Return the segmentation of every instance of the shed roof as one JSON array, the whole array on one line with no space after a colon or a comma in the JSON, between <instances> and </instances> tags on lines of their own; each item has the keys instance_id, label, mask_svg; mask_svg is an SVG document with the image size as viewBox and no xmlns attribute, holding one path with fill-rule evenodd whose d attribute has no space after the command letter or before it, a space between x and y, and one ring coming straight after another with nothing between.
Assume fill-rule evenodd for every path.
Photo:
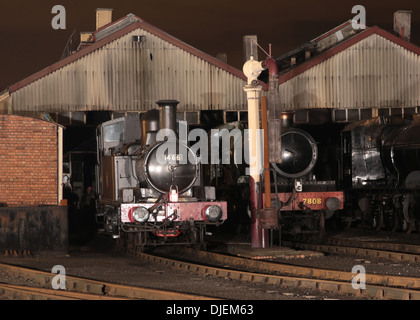
<instances>
[{"instance_id":1,"label":"shed roof","mask_svg":"<svg viewBox=\"0 0 420 320\"><path fill-rule=\"evenodd\" d=\"M156 107L155 101L162 99L175 99L181 102L179 106L179 111L222 110L240 110L246 108L246 97L242 88L246 83L246 78L242 71L193 47L148 23L133 14L128 15L108 24L87 36L88 41L82 42L77 51L65 50L64 58L36 73L10 86L7 91L10 97L7 107L9 112L30 112L37 111L56 112L101 110L112 111L145 111ZM134 40L139 34L147 39L144 43Z\"/></svg>"},{"instance_id":2,"label":"shed roof","mask_svg":"<svg viewBox=\"0 0 420 320\"><path fill-rule=\"evenodd\" d=\"M143 29L176 46L214 65L246 81L246 78L242 71L235 68L212 56L200 50L193 47L173 36L150 24L131 13L124 17L110 23L97 30L92 33L93 39L93 43L86 46L82 46L80 50L49 66L41 70L14 84L9 87L9 92L12 93L37 80L45 76L106 45L124 35L125 35L138 28Z\"/></svg>"},{"instance_id":3,"label":"shed roof","mask_svg":"<svg viewBox=\"0 0 420 320\"><path fill-rule=\"evenodd\" d=\"M277 59L280 71L279 82L280 107L285 110L314 109L318 108L327 109L347 110L354 109L360 115L362 109L371 108L374 115L373 109L396 108L395 112L404 113L404 109L409 108L409 112L420 106L420 48L376 26L371 27L358 31L353 31L349 21L300 47L296 50ZM301 59L297 61L295 65L290 64L291 58L300 55ZM311 52L310 56L304 53ZM393 110L388 110L389 115Z\"/></svg>"},{"instance_id":4,"label":"shed roof","mask_svg":"<svg viewBox=\"0 0 420 320\"><path fill-rule=\"evenodd\" d=\"M348 21L314 39L292 51L276 59L276 61L282 71L279 77L279 84L285 82L299 74L321 63L335 55L345 50L351 46L375 34L376 34L420 56L420 47L412 43L406 41L384 30L377 26L369 27L351 33L341 41L337 41L334 45L326 47L325 49L318 54L312 55L311 58L295 66L290 66L287 68L281 67L284 60L289 59L299 51L311 50L311 49L316 47L316 44L327 37L332 35L347 27L351 27L351 22Z\"/></svg>"}]
</instances>

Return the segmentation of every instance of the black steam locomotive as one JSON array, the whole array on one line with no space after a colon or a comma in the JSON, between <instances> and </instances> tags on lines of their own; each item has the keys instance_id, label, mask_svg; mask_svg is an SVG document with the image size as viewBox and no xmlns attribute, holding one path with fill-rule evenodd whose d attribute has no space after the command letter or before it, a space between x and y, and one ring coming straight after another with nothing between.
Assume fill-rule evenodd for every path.
<instances>
[{"instance_id":1,"label":"black steam locomotive","mask_svg":"<svg viewBox=\"0 0 420 320\"><path fill-rule=\"evenodd\" d=\"M282 117L282 132L281 136L282 162L270 164L277 174L273 175L271 189L272 207L277 206L280 210L280 221L282 228L282 233L289 233L293 234L323 232L325 227L325 221L329 219L344 208L344 192L340 190L339 173L339 165L340 159L338 151L339 147L339 134L340 126L310 125L296 127L292 121L292 114L285 113Z\"/></svg>"},{"instance_id":2,"label":"black steam locomotive","mask_svg":"<svg viewBox=\"0 0 420 320\"><path fill-rule=\"evenodd\" d=\"M272 169L270 173L271 208L276 208L271 216L267 216L267 211L264 211L265 199L264 183L260 183L258 200L260 227L275 229L281 228L281 234L317 233L323 230L326 220L342 210L344 205L344 192L339 189L340 141L340 131L343 126L337 125L334 129L321 125L313 125L297 127L293 124L293 113L283 114L281 139L282 157L282 163L270 163ZM250 212L246 217L247 205L249 208L249 178L245 174L245 166L234 162L238 148L234 148L235 141L231 147L230 154L232 158L229 164L215 165L209 171L210 179L222 198L229 199L230 217L225 227L233 225L230 231L246 230L245 226L250 224ZM216 131L220 140L224 139L235 130L246 131L246 122L234 122L217 128L225 130ZM264 178L264 174L261 174L261 182ZM244 155L238 157L244 159Z\"/></svg>"},{"instance_id":3,"label":"black steam locomotive","mask_svg":"<svg viewBox=\"0 0 420 320\"><path fill-rule=\"evenodd\" d=\"M340 145L339 132L341 127L336 125L329 126L321 125L303 125L297 126L293 124L293 114L285 112L282 116L282 130L281 139L282 163L270 163L275 172L271 179L271 208L279 208L279 221L282 233L291 234L311 233L324 232L325 222L344 208L344 192L340 190L339 173L339 165L340 159L338 151Z\"/></svg>"},{"instance_id":4,"label":"black steam locomotive","mask_svg":"<svg viewBox=\"0 0 420 320\"><path fill-rule=\"evenodd\" d=\"M414 120L410 121L394 117L378 117L349 124L342 132L342 165L343 169L341 178L346 195L349 212L352 219L378 229L383 228L390 230L400 230L408 232L418 227L420 217L419 213L420 197L420 119L418 115L414 115Z\"/></svg>"},{"instance_id":5,"label":"black steam locomotive","mask_svg":"<svg viewBox=\"0 0 420 320\"><path fill-rule=\"evenodd\" d=\"M169 100L162 100L157 102L160 108L149 111L141 115L132 115L102 123L97 129L98 162L97 169L97 188L99 196L97 203L97 222L101 224L101 231L117 239L122 235L133 238L127 242L139 246L172 243L202 243L208 225L218 225L227 219L227 206L225 201L216 201L214 187L203 186L200 157L187 145L188 141L179 139L178 129L188 130L186 122L176 122L176 108L179 101Z\"/></svg>"}]
</instances>

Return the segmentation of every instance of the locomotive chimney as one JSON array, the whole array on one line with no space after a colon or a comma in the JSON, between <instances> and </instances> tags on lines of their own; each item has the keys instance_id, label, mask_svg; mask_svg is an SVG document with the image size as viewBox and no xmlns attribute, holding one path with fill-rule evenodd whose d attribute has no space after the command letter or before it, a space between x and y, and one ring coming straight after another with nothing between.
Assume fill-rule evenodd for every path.
<instances>
[{"instance_id":1,"label":"locomotive chimney","mask_svg":"<svg viewBox=\"0 0 420 320\"><path fill-rule=\"evenodd\" d=\"M160 100L156 102L160 108L159 112L160 114L159 126L159 130L164 130L160 133L167 136L171 136L171 130L176 136L177 132L176 117L177 106L179 102L175 100Z\"/></svg>"}]
</instances>

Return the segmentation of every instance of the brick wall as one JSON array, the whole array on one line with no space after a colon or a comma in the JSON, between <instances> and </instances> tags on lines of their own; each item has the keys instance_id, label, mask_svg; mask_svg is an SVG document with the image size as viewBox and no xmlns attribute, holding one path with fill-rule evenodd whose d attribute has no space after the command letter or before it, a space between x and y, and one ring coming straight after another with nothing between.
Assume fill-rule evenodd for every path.
<instances>
[{"instance_id":1,"label":"brick wall","mask_svg":"<svg viewBox=\"0 0 420 320\"><path fill-rule=\"evenodd\" d=\"M58 160L57 156L58 146L57 127L55 124L38 119L14 115L0 115L0 203L6 203L8 207L21 206L57 205L58 193L57 189L58 177Z\"/></svg>"}]
</instances>

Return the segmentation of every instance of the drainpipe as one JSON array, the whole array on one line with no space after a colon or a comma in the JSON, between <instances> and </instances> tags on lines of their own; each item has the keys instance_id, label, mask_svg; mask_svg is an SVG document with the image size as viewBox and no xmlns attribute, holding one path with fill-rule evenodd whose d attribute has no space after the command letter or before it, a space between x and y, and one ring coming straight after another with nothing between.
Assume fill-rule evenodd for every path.
<instances>
[{"instance_id":1,"label":"drainpipe","mask_svg":"<svg viewBox=\"0 0 420 320\"><path fill-rule=\"evenodd\" d=\"M57 127L58 135L57 133L58 142L57 140L58 148L58 157L57 161L58 169L57 175L58 173L58 194L57 205L60 205L61 201L63 198L63 127L59 125Z\"/></svg>"}]
</instances>

